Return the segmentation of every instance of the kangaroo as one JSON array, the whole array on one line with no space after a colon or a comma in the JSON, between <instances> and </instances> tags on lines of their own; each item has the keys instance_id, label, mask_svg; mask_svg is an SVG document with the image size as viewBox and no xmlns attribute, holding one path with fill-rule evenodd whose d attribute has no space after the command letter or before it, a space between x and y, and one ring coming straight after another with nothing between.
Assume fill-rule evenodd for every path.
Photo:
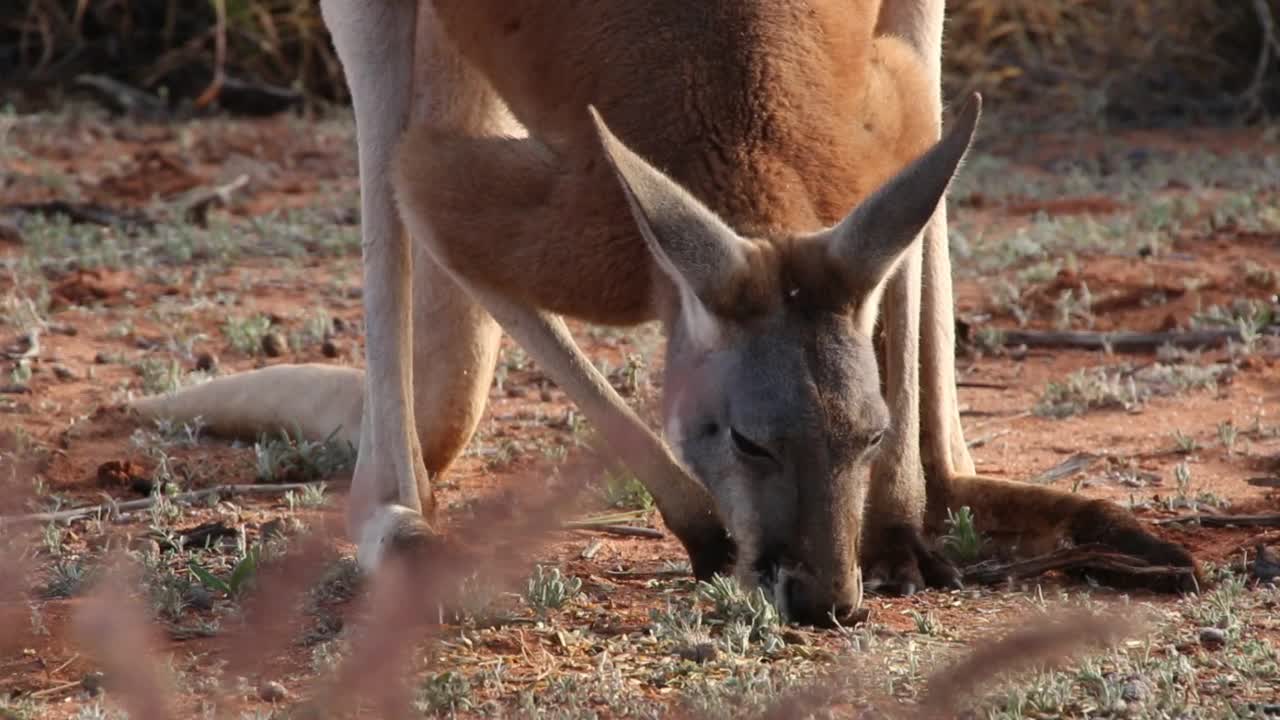
<instances>
[{"instance_id":1,"label":"kangaroo","mask_svg":"<svg viewBox=\"0 0 1280 720\"><path fill-rule=\"evenodd\" d=\"M943 197L975 134L982 100L972 96L943 135L941 87L942 0L581 0L550 5L532 0L323 0L322 9L352 90L359 155L367 348L367 372L310 365L275 366L134 404L144 416L204 417L214 430L248 432L294 419L319 436L339 426L360 447L347 512L362 567L375 568L388 553L431 539L432 478L447 469L470 439L484 408L502 330L511 335L582 410L616 454L651 491L665 523L684 545L697 578L728 572L766 591L790 619L821 625L853 614L866 588L902 593L958 583L960 573L929 544L951 509L971 506L981 529L1032 553L1062 542L1100 542L1156 563L1187 568L1185 588L1200 572L1190 553L1149 533L1118 505L1036 486L976 476L959 421L955 384L952 288ZM562 316L620 326L659 318L667 336L663 389L663 440L633 413L572 341Z\"/></svg>"}]
</instances>

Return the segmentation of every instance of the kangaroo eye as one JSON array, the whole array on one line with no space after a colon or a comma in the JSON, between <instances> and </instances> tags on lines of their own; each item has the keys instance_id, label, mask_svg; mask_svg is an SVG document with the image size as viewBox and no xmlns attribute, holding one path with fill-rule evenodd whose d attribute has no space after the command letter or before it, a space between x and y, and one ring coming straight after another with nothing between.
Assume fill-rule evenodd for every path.
<instances>
[{"instance_id":1,"label":"kangaroo eye","mask_svg":"<svg viewBox=\"0 0 1280 720\"><path fill-rule=\"evenodd\" d=\"M750 440L734 429L730 428L730 434L736 450L744 455L754 458L772 460L773 456L764 448Z\"/></svg>"},{"instance_id":2,"label":"kangaroo eye","mask_svg":"<svg viewBox=\"0 0 1280 720\"><path fill-rule=\"evenodd\" d=\"M885 434L883 430L870 437L867 443L867 448L875 448L879 446L884 438Z\"/></svg>"}]
</instances>

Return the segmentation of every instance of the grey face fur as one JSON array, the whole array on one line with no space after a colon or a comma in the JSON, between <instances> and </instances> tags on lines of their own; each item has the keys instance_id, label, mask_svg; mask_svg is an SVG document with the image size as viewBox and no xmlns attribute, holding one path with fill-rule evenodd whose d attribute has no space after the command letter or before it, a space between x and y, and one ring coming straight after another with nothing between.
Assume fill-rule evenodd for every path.
<instances>
[{"instance_id":1,"label":"grey face fur","mask_svg":"<svg viewBox=\"0 0 1280 720\"><path fill-rule=\"evenodd\" d=\"M748 272L776 272L776 265L747 261L767 243L741 238L697 200L622 144L592 111L603 145L628 197L637 223L656 261L676 288L680 308L666 318L668 336L664 406L667 440L695 476L709 487L737 545L736 576L771 591L776 605L791 618L812 623L846 615L859 606L862 590L857 558L870 461L885 434L891 432L891 416L882 396L871 334L883 283L932 215L970 143L979 113L978 103L970 101L944 138L831 229L789 242L839 275L842 281L814 287L779 287L769 310L743 319L724 309L723 301ZM815 305L792 301L806 293L844 294Z\"/></svg>"}]
</instances>

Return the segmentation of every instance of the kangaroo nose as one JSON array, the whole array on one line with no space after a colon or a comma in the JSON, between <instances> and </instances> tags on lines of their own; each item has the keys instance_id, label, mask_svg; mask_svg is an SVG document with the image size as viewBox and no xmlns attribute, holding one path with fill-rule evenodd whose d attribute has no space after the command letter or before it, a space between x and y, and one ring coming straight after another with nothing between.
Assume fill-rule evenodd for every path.
<instances>
[{"instance_id":1,"label":"kangaroo nose","mask_svg":"<svg viewBox=\"0 0 1280 720\"><path fill-rule=\"evenodd\" d=\"M847 577L823 580L806 573L790 576L785 589L790 619L800 623L823 627L831 627L837 622L841 624L853 624L866 618L866 612L861 610L862 594L861 568L855 567Z\"/></svg>"}]
</instances>

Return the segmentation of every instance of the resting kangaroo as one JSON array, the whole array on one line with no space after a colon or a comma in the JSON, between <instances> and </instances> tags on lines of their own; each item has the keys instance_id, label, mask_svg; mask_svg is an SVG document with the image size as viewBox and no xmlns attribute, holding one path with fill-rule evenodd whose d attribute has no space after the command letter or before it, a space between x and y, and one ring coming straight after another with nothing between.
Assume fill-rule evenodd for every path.
<instances>
[{"instance_id":1,"label":"resting kangaroo","mask_svg":"<svg viewBox=\"0 0 1280 720\"><path fill-rule=\"evenodd\" d=\"M975 133L981 100L971 98L943 136L940 81L942 0L583 0L549 4L542 0L323 0L323 11L348 77L355 108L362 198L367 374L321 366L283 366L230 377L136 405L145 415L204 416L214 429L251 432L293 419L318 436L341 424L360 447L347 516L365 567L375 566L387 548L429 535L433 477L446 470L470 439L484 406L504 328L572 399L652 493L666 523L687 549L697 577L723 571L767 588L789 618L820 623L858 608L864 584L900 592L956 583L959 573L926 542L952 508L971 506L982 529L1034 552L1059 541L1102 542L1157 563L1196 568L1189 553L1148 533L1131 514L1111 503L1015 482L975 477L956 404L952 292L943 196ZM619 398L572 341L561 315L620 326L660 318L667 334L663 405L665 444Z\"/></svg>"}]
</instances>

